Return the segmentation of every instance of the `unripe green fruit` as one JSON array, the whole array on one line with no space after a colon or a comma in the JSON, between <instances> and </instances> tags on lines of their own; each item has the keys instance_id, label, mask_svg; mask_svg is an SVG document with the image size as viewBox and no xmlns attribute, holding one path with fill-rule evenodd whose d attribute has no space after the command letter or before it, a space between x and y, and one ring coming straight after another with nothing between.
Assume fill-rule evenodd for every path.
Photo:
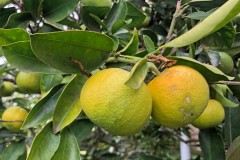
<instances>
[{"instance_id":1,"label":"unripe green fruit","mask_svg":"<svg viewBox=\"0 0 240 160\"><path fill-rule=\"evenodd\" d=\"M10 82L4 81L0 89L0 96L8 96L12 95L12 94L15 90L14 84Z\"/></svg>"},{"instance_id":2,"label":"unripe green fruit","mask_svg":"<svg viewBox=\"0 0 240 160\"><path fill-rule=\"evenodd\" d=\"M231 56L228 54L224 52L219 52L220 60L218 66L217 64L217 68L221 70L223 73L228 74L231 72L234 66L234 63Z\"/></svg>"},{"instance_id":3,"label":"unripe green fruit","mask_svg":"<svg viewBox=\"0 0 240 160\"><path fill-rule=\"evenodd\" d=\"M103 7L111 7L112 3L112 1L110 0L82 0L82 4L85 6L90 6L101 7L105 6Z\"/></svg>"},{"instance_id":4,"label":"unripe green fruit","mask_svg":"<svg viewBox=\"0 0 240 160\"><path fill-rule=\"evenodd\" d=\"M19 72L19 73L16 78L16 82L18 87L22 92L27 93L40 93L40 88L41 74L37 73L31 73L23 72Z\"/></svg>"}]
</instances>

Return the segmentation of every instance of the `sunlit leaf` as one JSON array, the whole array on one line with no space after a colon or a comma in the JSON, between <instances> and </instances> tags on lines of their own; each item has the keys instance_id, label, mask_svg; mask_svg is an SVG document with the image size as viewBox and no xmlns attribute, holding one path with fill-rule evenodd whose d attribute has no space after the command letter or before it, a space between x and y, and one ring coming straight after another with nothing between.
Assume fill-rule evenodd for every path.
<instances>
[{"instance_id":1,"label":"sunlit leaf","mask_svg":"<svg viewBox=\"0 0 240 160\"><path fill-rule=\"evenodd\" d=\"M83 85L87 79L88 78L84 75L80 74L81 75L76 75L71 81L64 89L61 95L58 100L54 113L53 118L53 129L54 133L57 133L58 132L68 125L79 115L82 110L82 108L80 105L80 93L83 86Z\"/></svg>"},{"instance_id":2,"label":"sunlit leaf","mask_svg":"<svg viewBox=\"0 0 240 160\"><path fill-rule=\"evenodd\" d=\"M148 70L147 60L148 59L144 58L143 59L139 61L139 62L135 64L133 68L132 67L128 80L124 83L128 86L134 89L139 89L142 84L147 74Z\"/></svg>"}]
</instances>

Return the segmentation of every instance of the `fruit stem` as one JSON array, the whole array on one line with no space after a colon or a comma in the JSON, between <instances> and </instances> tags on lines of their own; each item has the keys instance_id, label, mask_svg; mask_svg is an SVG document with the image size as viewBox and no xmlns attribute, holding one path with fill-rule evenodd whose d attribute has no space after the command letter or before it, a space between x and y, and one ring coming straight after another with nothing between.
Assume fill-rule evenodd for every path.
<instances>
[{"instance_id":1,"label":"fruit stem","mask_svg":"<svg viewBox=\"0 0 240 160\"><path fill-rule=\"evenodd\" d=\"M240 85L240 82L236 81L219 81L217 82L210 82L210 84L221 84L232 85L235 86L233 85L237 86Z\"/></svg>"}]
</instances>

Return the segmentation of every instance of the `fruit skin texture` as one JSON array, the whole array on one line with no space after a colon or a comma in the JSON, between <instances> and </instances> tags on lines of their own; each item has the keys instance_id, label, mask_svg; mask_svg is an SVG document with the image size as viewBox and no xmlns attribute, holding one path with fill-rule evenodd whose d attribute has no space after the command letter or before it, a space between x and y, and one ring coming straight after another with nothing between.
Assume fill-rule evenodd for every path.
<instances>
[{"instance_id":1,"label":"fruit skin texture","mask_svg":"<svg viewBox=\"0 0 240 160\"><path fill-rule=\"evenodd\" d=\"M148 85L149 88L152 95L153 101L153 106L152 117L160 124L166 127L173 128L178 128L190 123L198 117L203 112L207 105L209 97L209 88L207 83L203 76L197 71L189 67L185 66L177 65L179 66L174 66L165 70L161 75L153 79Z\"/></svg>"},{"instance_id":2,"label":"fruit skin texture","mask_svg":"<svg viewBox=\"0 0 240 160\"><path fill-rule=\"evenodd\" d=\"M202 114L192 123L195 127L202 129L205 129L210 128L216 126L221 123L224 119L225 118L225 114L224 109L221 103L213 99L210 99L206 108Z\"/></svg>"},{"instance_id":3,"label":"fruit skin texture","mask_svg":"<svg viewBox=\"0 0 240 160\"><path fill-rule=\"evenodd\" d=\"M219 52L220 60L218 65L217 66L218 70L219 69L226 74L228 74L233 70L234 64L234 63L231 56L228 54L224 52Z\"/></svg>"},{"instance_id":4,"label":"fruit skin texture","mask_svg":"<svg viewBox=\"0 0 240 160\"><path fill-rule=\"evenodd\" d=\"M130 73L122 69L114 68L106 69L98 72L87 80L82 89L80 99L81 106L83 107L83 110L91 121L104 129L114 135L122 135L120 136L130 135L139 132L146 124L150 117L152 108L152 99L149 91L146 85L143 83L139 89L133 89L129 87L124 84L128 78Z\"/></svg>"},{"instance_id":5,"label":"fruit skin texture","mask_svg":"<svg viewBox=\"0 0 240 160\"><path fill-rule=\"evenodd\" d=\"M19 89L25 93L40 93L40 86L41 74L37 73L21 72L20 71L16 78L16 83Z\"/></svg>"},{"instance_id":6,"label":"fruit skin texture","mask_svg":"<svg viewBox=\"0 0 240 160\"><path fill-rule=\"evenodd\" d=\"M111 7L112 3L112 1L110 0L82 0L82 4L86 6L90 6L101 7L99 6L103 7L101 6Z\"/></svg>"},{"instance_id":7,"label":"fruit skin texture","mask_svg":"<svg viewBox=\"0 0 240 160\"><path fill-rule=\"evenodd\" d=\"M2 120L5 121L24 121L27 116L28 112L24 109L18 106L13 106L8 108L3 112L2 116ZM20 129L23 123L24 122L4 122L2 123L4 127L8 129L9 131L18 132Z\"/></svg>"},{"instance_id":8,"label":"fruit skin texture","mask_svg":"<svg viewBox=\"0 0 240 160\"><path fill-rule=\"evenodd\" d=\"M12 95L12 94L15 90L14 84L10 82L4 81L1 88L0 89L0 96L8 96Z\"/></svg>"}]
</instances>

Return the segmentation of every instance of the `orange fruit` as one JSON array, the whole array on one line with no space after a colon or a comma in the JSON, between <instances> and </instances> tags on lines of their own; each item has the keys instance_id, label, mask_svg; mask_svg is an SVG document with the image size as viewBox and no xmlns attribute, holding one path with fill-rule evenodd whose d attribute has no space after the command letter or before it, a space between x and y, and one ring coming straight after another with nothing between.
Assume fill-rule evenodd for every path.
<instances>
[{"instance_id":1,"label":"orange fruit","mask_svg":"<svg viewBox=\"0 0 240 160\"><path fill-rule=\"evenodd\" d=\"M15 132L19 131L23 123L23 122L27 116L28 112L24 109L18 106L13 106L8 108L3 112L2 116L2 120L5 121L10 121L8 122L3 122L3 126L9 130Z\"/></svg>"},{"instance_id":2,"label":"orange fruit","mask_svg":"<svg viewBox=\"0 0 240 160\"><path fill-rule=\"evenodd\" d=\"M197 71L191 68L186 66L178 65L179 66L174 66L165 70L161 75L155 78L148 84L153 100L153 106L152 117L160 124L166 127L173 128L178 128L190 123L198 117L203 112L207 105L209 97L209 88L207 83L203 76Z\"/></svg>"},{"instance_id":3,"label":"orange fruit","mask_svg":"<svg viewBox=\"0 0 240 160\"><path fill-rule=\"evenodd\" d=\"M196 127L202 129L210 128L218 125L224 120L225 116L224 108L223 107L221 103L216 100L212 99L210 99L206 108L202 114L195 120L194 120L192 124Z\"/></svg>"},{"instance_id":4,"label":"orange fruit","mask_svg":"<svg viewBox=\"0 0 240 160\"><path fill-rule=\"evenodd\" d=\"M124 84L129 78L130 72L117 68L112 68L100 71L95 74L87 80L82 89L80 99L80 105L87 116L92 122L114 135L130 135L139 132L146 124L150 117L152 109L152 99L150 93L147 86L143 83L139 89L133 89L129 87Z\"/></svg>"}]
</instances>

